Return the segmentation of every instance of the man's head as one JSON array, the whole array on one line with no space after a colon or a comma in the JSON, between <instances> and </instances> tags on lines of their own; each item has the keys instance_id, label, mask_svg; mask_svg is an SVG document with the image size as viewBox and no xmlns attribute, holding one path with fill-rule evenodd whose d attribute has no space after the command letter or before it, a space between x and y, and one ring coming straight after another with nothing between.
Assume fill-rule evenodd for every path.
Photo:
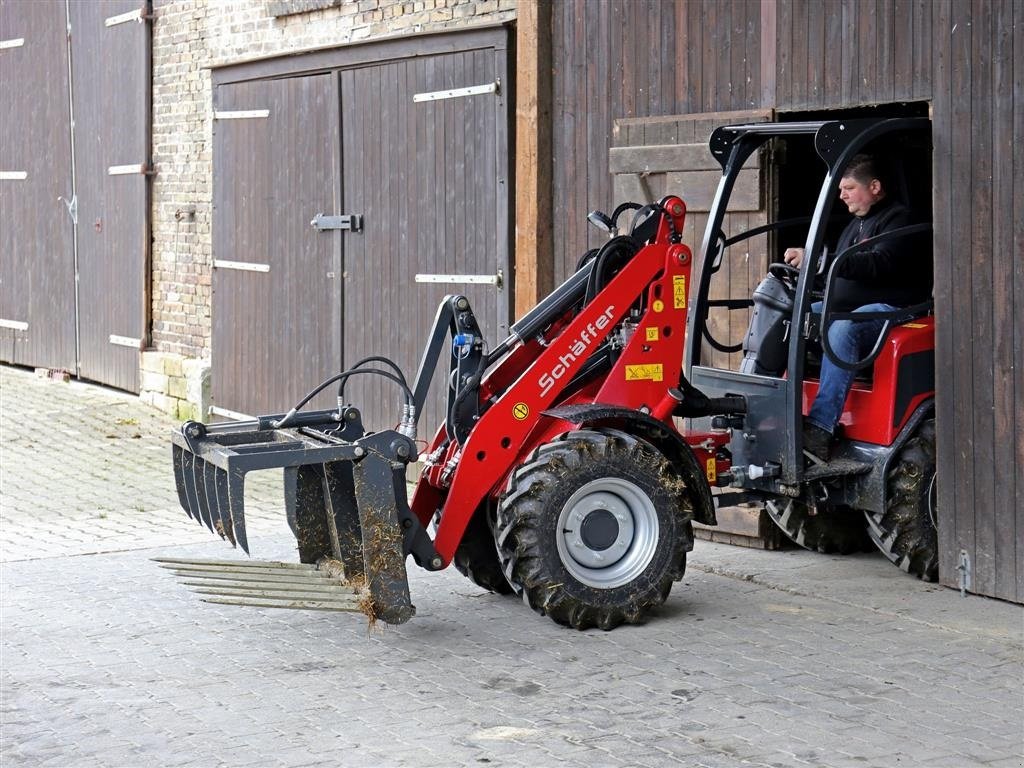
<instances>
[{"instance_id":1,"label":"man's head","mask_svg":"<svg viewBox=\"0 0 1024 768\"><path fill-rule=\"evenodd\" d=\"M859 154L854 157L847 166L840 181L839 188L839 195L842 202L846 204L850 213L859 217L865 216L874 204L885 197L885 191L873 157L863 154Z\"/></svg>"}]
</instances>

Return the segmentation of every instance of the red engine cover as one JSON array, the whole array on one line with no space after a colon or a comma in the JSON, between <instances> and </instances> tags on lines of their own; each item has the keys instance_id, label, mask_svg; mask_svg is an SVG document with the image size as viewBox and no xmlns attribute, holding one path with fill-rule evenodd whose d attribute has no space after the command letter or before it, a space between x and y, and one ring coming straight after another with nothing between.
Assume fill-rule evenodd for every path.
<instances>
[{"instance_id":1,"label":"red engine cover","mask_svg":"<svg viewBox=\"0 0 1024 768\"><path fill-rule=\"evenodd\" d=\"M870 382L856 379L847 398L840 422L844 428L845 436L850 439L880 445L890 445L915 409L921 402L934 396L934 317L925 317L900 325L891 331L879 356L875 361ZM805 380L803 388L803 414L807 413L817 393L818 380Z\"/></svg>"}]
</instances>

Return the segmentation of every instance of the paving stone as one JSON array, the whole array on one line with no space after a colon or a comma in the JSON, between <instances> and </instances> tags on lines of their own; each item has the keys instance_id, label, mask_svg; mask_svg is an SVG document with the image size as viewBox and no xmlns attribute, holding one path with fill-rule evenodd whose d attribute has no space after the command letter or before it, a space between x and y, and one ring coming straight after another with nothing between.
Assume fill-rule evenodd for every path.
<instances>
[{"instance_id":1,"label":"paving stone","mask_svg":"<svg viewBox=\"0 0 1024 768\"><path fill-rule=\"evenodd\" d=\"M828 557L800 551L758 552L698 541L687 576L649 624L607 632L571 633L524 608L518 600L483 593L452 570L430 575L412 567L409 580L419 615L405 626L369 630L362 616L250 609L202 604L150 560L155 556L247 558L183 515L173 486L167 436L176 423L136 399L94 386L48 382L0 365L0 687L0 750L5 768L53 766L384 766L708 766L915 768L1021 765L1024 620L1020 607L959 594L909 579L878 556ZM295 560L295 546L283 517L279 474L255 478L247 487L247 522L259 557Z\"/></svg>"}]
</instances>

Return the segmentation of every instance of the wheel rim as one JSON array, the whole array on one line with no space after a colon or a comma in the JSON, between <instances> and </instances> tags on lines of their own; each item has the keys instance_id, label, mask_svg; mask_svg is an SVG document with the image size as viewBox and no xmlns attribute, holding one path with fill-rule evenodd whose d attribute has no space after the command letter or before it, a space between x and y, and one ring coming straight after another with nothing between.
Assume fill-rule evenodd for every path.
<instances>
[{"instance_id":1,"label":"wheel rim","mask_svg":"<svg viewBox=\"0 0 1024 768\"><path fill-rule=\"evenodd\" d=\"M588 586L609 589L624 585L636 579L650 564L657 548L659 525L657 511L651 498L635 484L624 479L611 477L597 479L583 485L567 500L559 515L556 535L558 552L564 566L574 578Z\"/></svg>"}]
</instances>

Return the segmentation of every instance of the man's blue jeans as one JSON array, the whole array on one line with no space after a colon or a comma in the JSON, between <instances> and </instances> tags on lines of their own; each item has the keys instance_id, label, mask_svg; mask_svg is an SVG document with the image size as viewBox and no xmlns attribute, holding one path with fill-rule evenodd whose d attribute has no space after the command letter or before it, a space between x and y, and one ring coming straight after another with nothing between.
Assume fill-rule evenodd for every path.
<instances>
[{"instance_id":1,"label":"man's blue jeans","mask_svg":"<svg viewBox=\"0 0 1024 768\"><path fill-rule=\"evenodd\" d=\"M842 415L844 405L856 372L837 367L827 355L823 355L818 393L807 416L808 421L829 432L833 432ZM885 321L876 319L863 321L841 320L833 322L829 330L829 340L833 351L841 359L852 363L864 358L872 349ZM859 307L853 312L870 312L891 311L897 308L882 302ZM821 312L821 302L814 302L811 308L813 312Z\"/></svg>"}]
</instances>

